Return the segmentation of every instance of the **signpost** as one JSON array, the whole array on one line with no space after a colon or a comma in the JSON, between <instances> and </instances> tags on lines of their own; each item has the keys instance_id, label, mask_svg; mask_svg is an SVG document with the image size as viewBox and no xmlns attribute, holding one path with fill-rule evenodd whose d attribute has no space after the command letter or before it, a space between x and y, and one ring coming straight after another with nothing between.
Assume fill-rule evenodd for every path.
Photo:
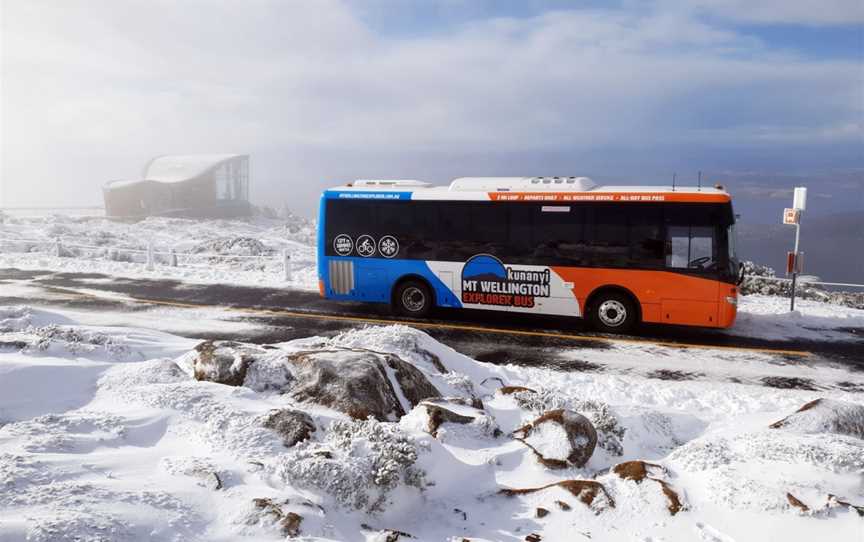
<instances>
[{"instance_id":1,"label":"signpost","mask_svg":"<svg viewBox=\"0 0 864 542\"><path fill-rule=\"evenodd\" d=\"M802 255L799 251L800 229L801 216L806 208L807 191L807 187L795 187L793 199L793 208L788 208L784 209L783 220L784 224L794 225L796 229L795 238L794 252L787 254L787 273L792 273L790 311L794 311L795 303L796 283L798 274L803 270L802 259Z\"/></svg>"}]
</instances>

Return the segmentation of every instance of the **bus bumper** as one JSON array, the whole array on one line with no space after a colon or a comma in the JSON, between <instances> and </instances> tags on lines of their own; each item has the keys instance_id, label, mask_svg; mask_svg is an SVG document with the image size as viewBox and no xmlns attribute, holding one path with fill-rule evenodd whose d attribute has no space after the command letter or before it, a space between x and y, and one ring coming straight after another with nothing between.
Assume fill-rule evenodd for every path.
<instances>
[{"instance_id":1,"label":"bus bumper","mask_svg":"<svg viewBox=\"0 0 864 542\"><path fill-rule=\"evenodd\" d=\"M718 327L723 328L728 328L734 325L737 315L738 299L739 301L738 290L737 286L733 286L721 297L720 304L720 308L718 318Z\"/></svg>"}]
</instances>

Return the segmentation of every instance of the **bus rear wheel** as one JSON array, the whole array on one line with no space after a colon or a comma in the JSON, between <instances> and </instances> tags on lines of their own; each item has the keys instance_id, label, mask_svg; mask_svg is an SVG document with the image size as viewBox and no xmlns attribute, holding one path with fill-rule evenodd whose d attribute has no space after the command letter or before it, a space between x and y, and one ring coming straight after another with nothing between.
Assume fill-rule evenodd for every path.
<instances>
[{"instance_id":1,"label":"bus rear wheel","mask_svg":"<svg viewBox=\"0 0 864 542\"><path fill-rule=\"evenodd\" d=\"M394 305L396 310L400 315L415 317L424 317L428 315L433 306L433 300L431 290L427 285L420 281L412 280L408 280L398 285L394 295Z\"/></svg>"},{"instance_id":2,"label":"bus rear wheel","mask_svg":"<svg viewBox=\"0 0 864 542\"><path fill-rule=\"evenodd\" d=\"M638 318L636 308L631 300L625 295L614 292L601 293L592 304L589 315L592 325L596 330L607 333L628 333L635 327Z\"/></svg>"}]
</instances>

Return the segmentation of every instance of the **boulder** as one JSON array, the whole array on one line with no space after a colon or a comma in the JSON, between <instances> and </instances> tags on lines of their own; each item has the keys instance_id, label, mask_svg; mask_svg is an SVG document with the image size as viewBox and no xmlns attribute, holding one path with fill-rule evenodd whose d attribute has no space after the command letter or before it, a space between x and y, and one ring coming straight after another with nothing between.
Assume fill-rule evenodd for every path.
<instances>
[{"instance_id":1,"label":"boulder","mask_svg":"<svg viewBox=\"0 0 864 542\"><path fill-rule=\"evenodd\" d=\"M784 429L806 433L834 433L864 439L864 405L830 399L820 398L805 404L794 413L781 420L770 425L771 429Z\"/></svg>"},{"instance_id":2,"label":"boulder","mask_svg":"<svg viewBox=\"0 0 864 542\"><path fill-rule=\"evenodd\" d=\"M405 413L425 399L442 395L438 391L417 368L394 355L355 349L340 349L300 352L289 357L295 380L290 393L291 397L299 401L308 401L340 411L359 421L371 416L380 421L390 421L403 417Z\"/></svg>"},{"instance_id":3,"label":"boulder","mask_svg":"<svg viewBox=\"0 0 864 542\"><path fill-rule=\"evenodd\" d=\"M255 359L256 355L260 355L264 350L257 347L231 341L205 341L195 347L191 363L195 379L233 386L239 386L243 385L249 367Z\"/></svg>"},{"instance_id":4,"label":"boulder","mask_svg":"<svg viewBox=\"0 0 864 542\"><path fill-rule=\"evenodd\" d=\"M312 418L309 414L301 411L289 409L282 409L271 412L264 422L264 427L272 430L279 434L283 439L283 444L287 447L291 447L298 443L307 439L316 431L316 427Z\"/></svg>"},{"instance_id":5,"label":"boulder","mask_svg":"<svg viewBox=\"0 0 864 542\"><path fill-rule=\"evenodd\" d=\"M390 421L400 418L424 399L441 396L439 392L418 369L394 355L378 353L359 349L337 349L301 352L289 356L288 361L293 367L294 382L290 394L295 400L316 403L342 412L355 419L364 419L371 416L380 421Z\"/></svg>"},{"instance_id":6,"label":"boulder","mask_svg":"<svg viewBox=\"0 0 864 542\"><path fill-rule=\"evenodd\" d=\"M542 464L550 468L559 469L573 466L581 468L588 462L597 444L597 433L591 422L579 413L564 409L557 409L545 413L529 424L514 431L513 436L531 449Z\"/></svg>"}]
</instances>

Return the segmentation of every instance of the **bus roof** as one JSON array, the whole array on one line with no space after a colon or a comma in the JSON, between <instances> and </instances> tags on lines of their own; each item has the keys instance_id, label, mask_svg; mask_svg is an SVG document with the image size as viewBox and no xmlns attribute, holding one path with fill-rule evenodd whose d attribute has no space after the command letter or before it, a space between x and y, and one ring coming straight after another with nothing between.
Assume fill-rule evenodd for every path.
<instances>
[{"instance_id":1,"label":"bus roof","mask_svg":"<svg viewBox=\"0 0 864 542\"><path fill-rule=\"evenodd\" d=\"M436 186L416 180L360 180L330 189L325 193L326 197L368 199L457 200L529 201L616 201L645 202L656 201L695 202L730 202L732 197L721 187L687 187L620 185L598 185L588 177L464 177L453 180L449 186Z\"/></svg>"}]
</instances>

